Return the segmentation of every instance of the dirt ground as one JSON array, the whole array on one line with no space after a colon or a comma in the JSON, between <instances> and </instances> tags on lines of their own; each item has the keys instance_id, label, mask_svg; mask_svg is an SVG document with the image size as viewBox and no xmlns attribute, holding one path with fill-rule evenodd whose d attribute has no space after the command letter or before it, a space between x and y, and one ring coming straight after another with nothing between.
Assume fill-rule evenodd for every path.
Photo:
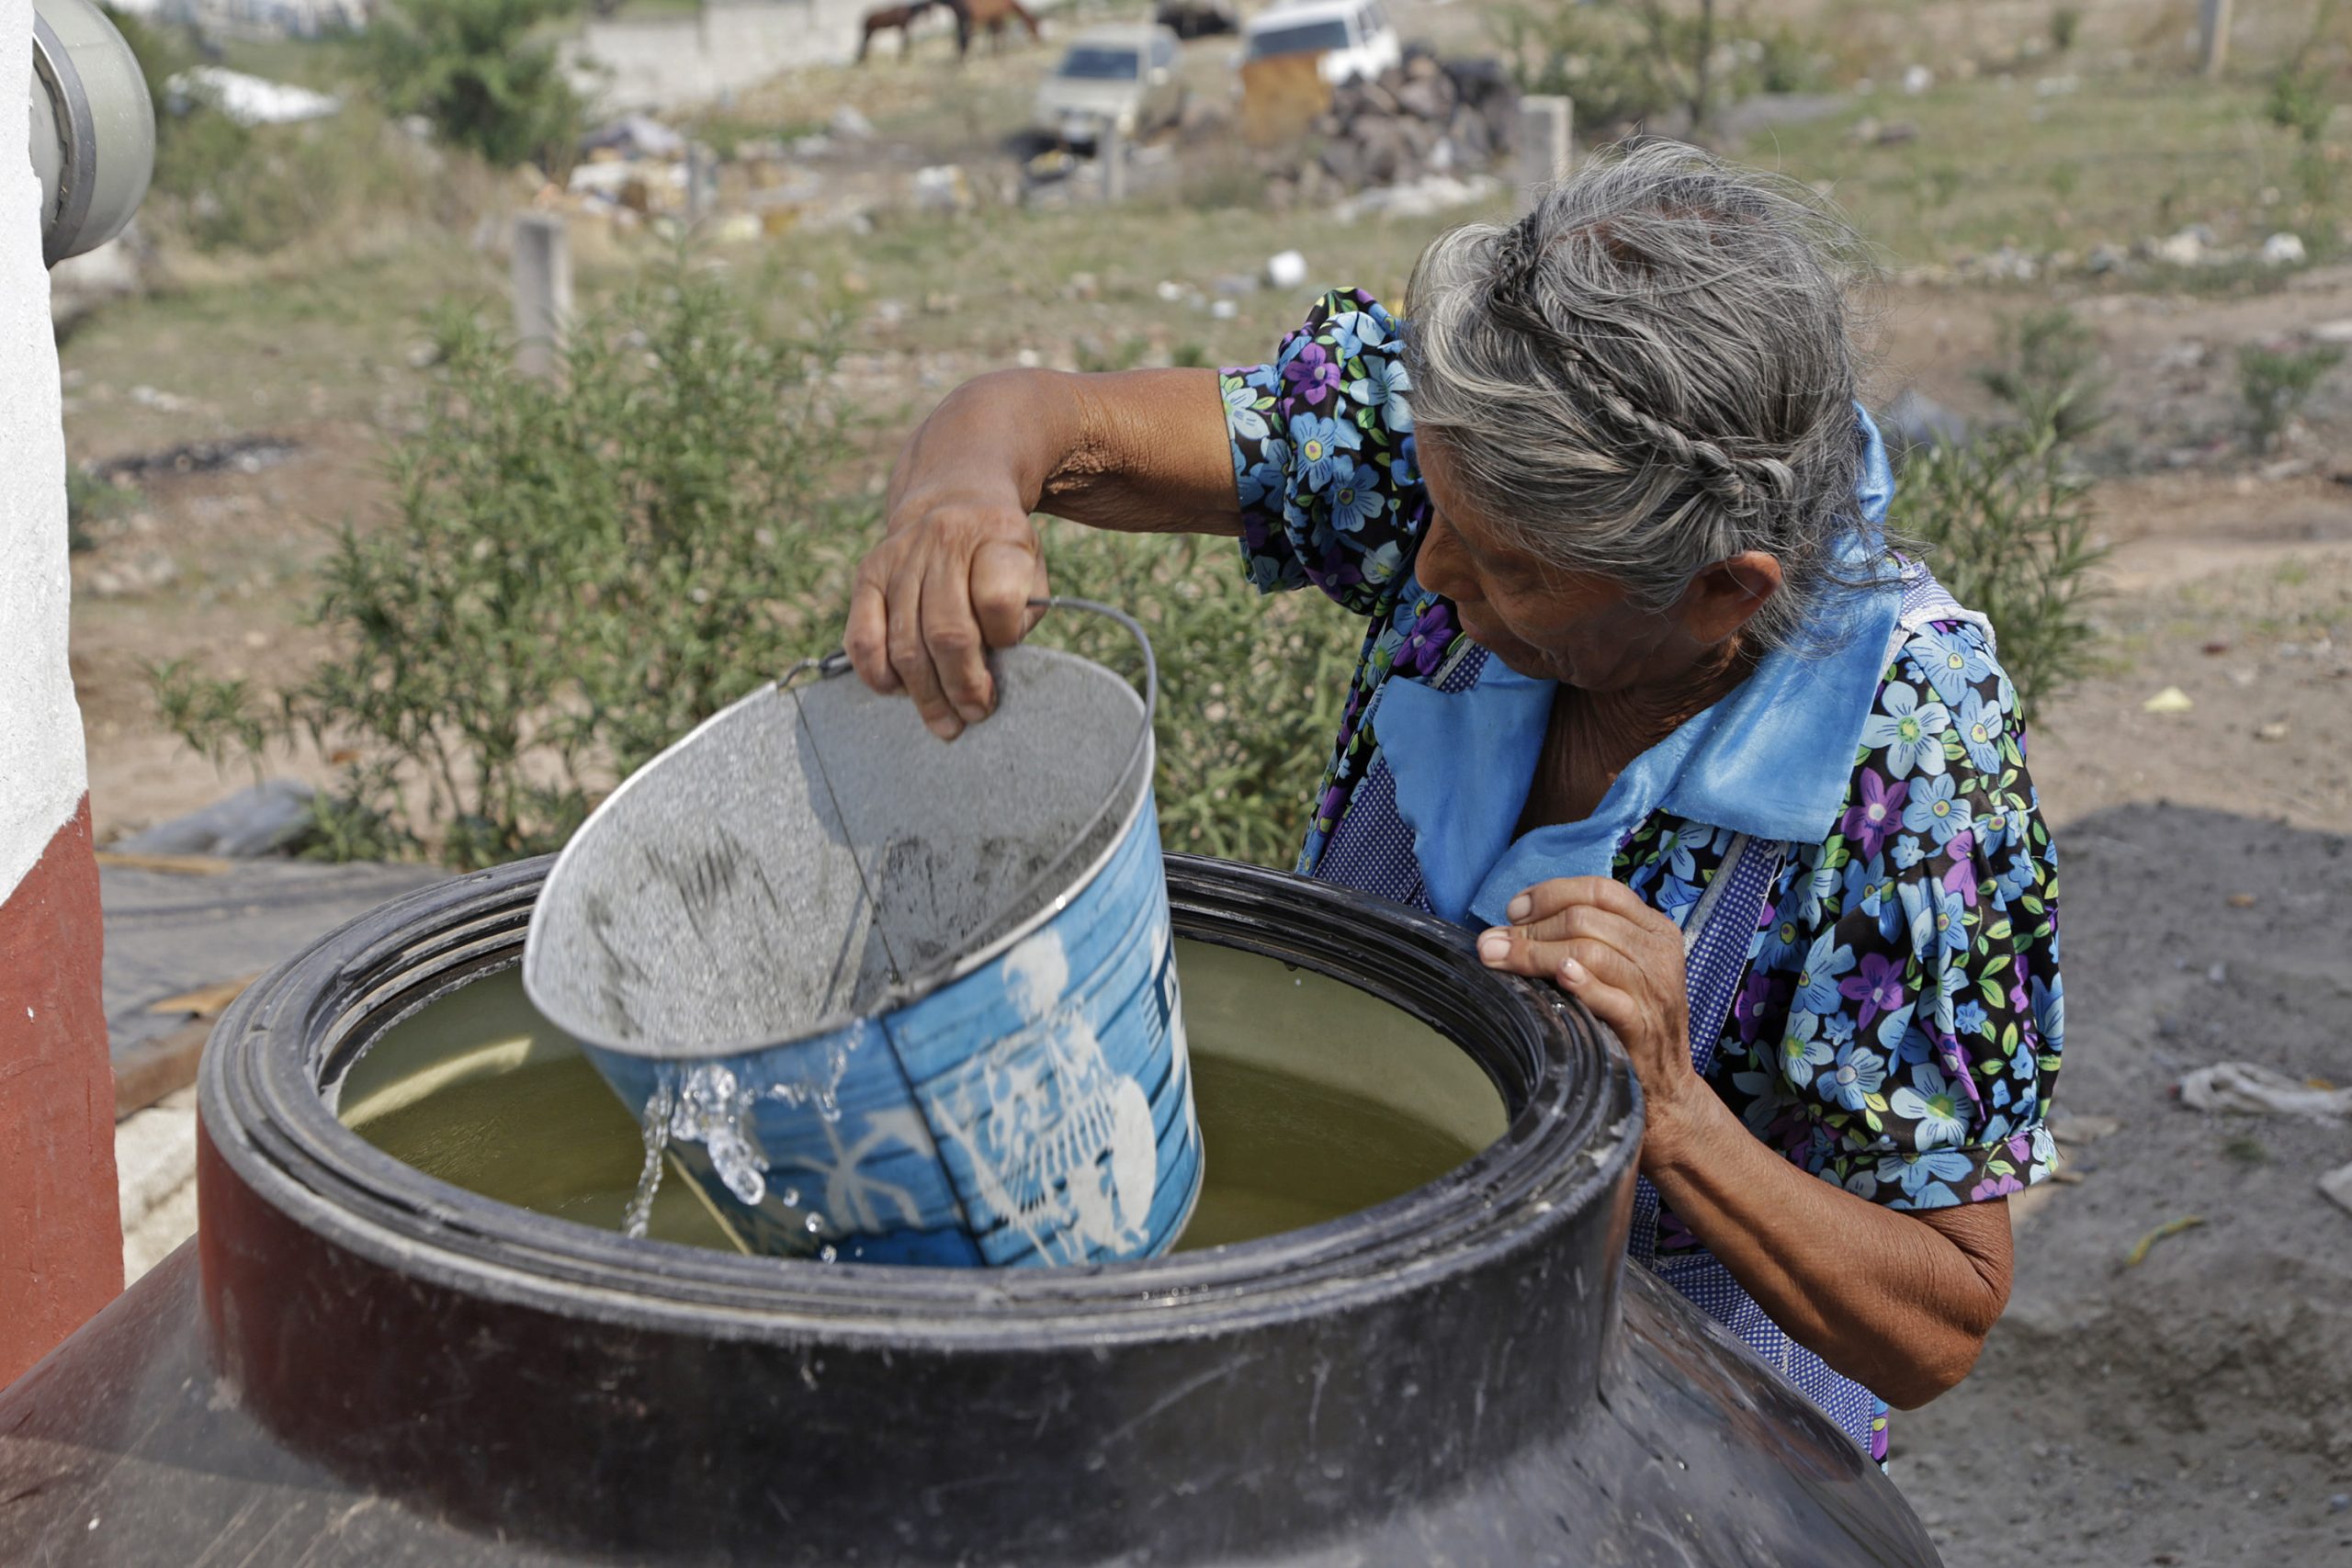
<instances>
[{"instance_id":1,"label":"dirt ground","mask_svg":"<svg viewBox=\"0 0 2352 1568\"><path fill-rule=\"evenodd\" d=\"M2093 447L2108 560L2099 668L2041 716L2030 761L2064 861L2061 908L2074 1026L2057 1098L2065 1176L2015 1202L2018 1267L2013 1303L1973 1375L1953 1394L1894 1421L1893 1470L1956 1568L2352 1563L2352 1217L2318 1193L2317 1178L2352 1160L2352 1127L2192 1113L2171 1095L2183 1072L2228 1058L2352 1085L2352 365L2336 370L2278 453L2250 454L2237 436L2236 347L2352 320L2352 267L2329 265L2257 291L2057 285L2098 338L2112 416ZM365 519L384 497L380 438L413 395L413 315L365 301L356 321L322 306L272 363L234 359L249 329L167 304L143 305L67 346L69 434L77 460L105 460L232 434L270 434L285 446L262 466L143 475L136 506L90 525L96 548L75 556L74 670L86 725L94 817L102 841L195 807L249 780L190 754L159 728L146 667L179 656L266 685L300 678L322 645L301 620L310 569L345 518ZM1169 313L1156 281L1257 265L1284 235L1272 217L1171 212L1151 228L1049 216L958 234L967 274L986 273L996 247L1033 250L1036 274L989 296L933 295L939 231L812 243L797 261L811 289L865 312L851 378L881 423L901 429L956 381L1035 348L1046 364L1079 364L1138 333L1161 364L1173 344L1227 361L1264 350L1296 302L1257 294L1230 321ZM1965 417L1989 411L1973 373L1997 353L2000 322L2052 296L2052 288L1892 286L1882 296L1872 403L1912 388ZM2048 21L2041 6L1993 0L1965 7L1847 7L1857 53L1940 62L1957 36L2027 35ZM1017 65L980 65L986 101L931 104L918 66L871 73L868 111L909 115L912 141L944 150L1018 108ZM2089 7L2085 37L2102 52L2178 36L2192 6L2123 0ZM1351 232L1348 280L1392 289L1431 223ZM1469 6L1418 10L1442 37L1476 38ZM495 260L474 258L435 276L494 286ZM300 754L272 768L324 783L330 763ZM2146 700L2177 686L2189 711L2148 713ZM2160 1225L2199 1222L2124 1261ZM1337 242L1302 238L1320 275Z\"/></svg>"}]
</instances>

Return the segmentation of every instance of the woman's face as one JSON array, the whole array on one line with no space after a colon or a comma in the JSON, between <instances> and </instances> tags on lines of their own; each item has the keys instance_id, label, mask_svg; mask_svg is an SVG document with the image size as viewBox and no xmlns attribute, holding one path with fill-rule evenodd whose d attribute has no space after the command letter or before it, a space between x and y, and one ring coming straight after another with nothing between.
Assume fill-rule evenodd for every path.
<instances>
[{"instance_id":1,"label":"woman's face","mask_svg":"<svg viewBox=\"0 0 2352 1568\"><path fill-rule=\"evenodd\" d=\"M1687 673L1739 628L1779 584L1778 563L1770 557L1748 552L1702 572L1676 604L1662 612L1641 606L1614 581L1596 574L1564 571L1508 543L1504 533L1465 503L1452 481L1451 461L1442 445L1424 431L1415 444L1433 513L1418 552L1415 575L1422 586L1453 601L1463 631L1519 673L1599 693L1669 681Z\"/></svg>"}]
</instances>

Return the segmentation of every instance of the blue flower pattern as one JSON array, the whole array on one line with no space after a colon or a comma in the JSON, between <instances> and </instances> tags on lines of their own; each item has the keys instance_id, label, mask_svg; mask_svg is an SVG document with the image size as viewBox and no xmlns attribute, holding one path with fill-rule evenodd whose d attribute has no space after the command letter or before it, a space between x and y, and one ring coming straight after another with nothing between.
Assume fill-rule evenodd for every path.
<instances>
[{"instance_id":1,"label":"blue flower pattern","mask_svg":"<svg viewBox=\"0 0 2352 1568\"><path fill-rule=\"evenodd\" d=\"M1876 1203L1922 1211L1998 1198L2047 1177L2056 1155L2044 1123L2063 1055L2064 1005L2057 961L2057 860L2027 767L2015 692L1982 627L1958 619L1918 629L1893 658L1862 728L1844 809L1823 842L1791 847L1758 923L1739 998L1716 1043L1707 1079L1749 1129L1806 1170ZM1462 648L1451 604L1415 581L1410 564L1430 507L1419 474L1396 322L1366 294L1327 294L1269 364L1223 375L1249 575L1267 591L1314 584L1370 625L1297 866L1309 874L1379 751L1364 716L1380 685L1397 671L1430 679ZM1621 846L1613 874L1655 908L1678 912L1702 895L1731 846L1728 832L1657 812ZM1899 818L1867 807L1891 800L1905 784Z\"/></svg>"}]
</instances>

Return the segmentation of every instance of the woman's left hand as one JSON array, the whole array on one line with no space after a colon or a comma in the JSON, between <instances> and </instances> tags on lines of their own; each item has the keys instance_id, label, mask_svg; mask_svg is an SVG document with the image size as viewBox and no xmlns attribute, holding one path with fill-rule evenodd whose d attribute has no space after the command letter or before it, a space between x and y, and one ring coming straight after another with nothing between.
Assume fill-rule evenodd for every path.
<instances>
[{"instance_id":1,"label":"woman's left hand","mask_svg":"<svg viewBox=\"0 0 2352 1568\"><path fill-rule=\"evenodd\" d=\"M1693 1069L1690 1052L1683 932L1612 877L1556 878L1534 886L1514 898L1506 912L1514 924L1486 931L1478 940L1479 955L1487 966L1554 982L1580 1000L1616 1033L1629 1055L1648 1102L1644 1165L1668 1160L1684 1113L1699 1095L1713 1096Z\"/></svg>"}]
</instances>

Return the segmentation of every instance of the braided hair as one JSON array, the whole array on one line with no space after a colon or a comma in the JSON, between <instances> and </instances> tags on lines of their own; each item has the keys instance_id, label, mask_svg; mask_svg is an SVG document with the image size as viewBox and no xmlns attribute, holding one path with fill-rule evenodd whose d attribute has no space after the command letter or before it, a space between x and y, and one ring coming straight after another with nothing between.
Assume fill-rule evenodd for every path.
<instances>
[{"instance_id":1,"label":"braided hair","mask_svg":"<svg viewBox=\"0 0 2352 1568\"><path fill-rule=\"evenodd\" d=\"M1852 501L1860 446L1853 408L1857 374L1845 303L1852 233L1815 202L1688 147L1653 142L1611 150L1544 194L1531 212L1510 226L1473 225L1439 239L1422 257L1408 292L1405 349L1418 432L1442 442L1479 509L1536 556L1564 569L1611 575L1656 608L1670 604L1701 570L1747 549L1779 558L1783 584L1750 626L1767 645L1792 641L1840 578L1840 551L1860 523Z\"/></svg>"}]
</instances>

